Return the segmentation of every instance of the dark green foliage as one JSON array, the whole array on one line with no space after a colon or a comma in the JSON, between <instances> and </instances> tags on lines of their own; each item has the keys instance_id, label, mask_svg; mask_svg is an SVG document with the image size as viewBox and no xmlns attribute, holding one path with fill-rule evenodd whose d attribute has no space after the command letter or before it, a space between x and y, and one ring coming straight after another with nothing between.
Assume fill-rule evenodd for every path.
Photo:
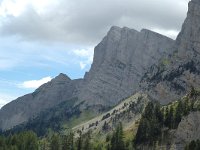
<instances>
[{"instance_id":1,"label":"dark green foliage","mask_svg":"<svg viewBox=\"0 0 200 150\"><path fill-rule=\"evenodd\" d=\"M179 122L180 123L182 115L183 105L181 100L180 102L179 100L178 105L176 108L174 122L175 120L174 126L175 128L178 127Z\"/></svg>"},{"instance_id":2,"label":"dark green foliage","mask_svg":"<svg viewBox=\"0 0 200 150\"><path fill-rule=\"evenodd\" d=\"M91 140L90 142L91 138L91 133L89 132L84 135L83 146L83 150L91 150L92 149L91 144Z\"/></svg>"},{"instance_id":3,"label":"dark green foliage","mask_svg":"<svg viewBox=\"0 0 200 150\"><path fill-rule=\"evenodd\" d=\"M82 133L83 132L79 131L79 137L77 141L77 150L82 150Z\"/></svg>"},{"instance_id":4,"label":"dark green foliage","mask_svg":"<svg viewBox=\"0 0 200 150\"><path fill-rule=\"evenodd\" d=\"M102 120L104 120L110 117L110 113L108 113L102 117Z\"/></svg>"},{"instance_id":5,"label":"dark green foliage","mask_svg":"<svg viewBox=\"0 0 200 150\"><path fill-rule=\"evenodd\" d=\"M102 130L105 131L109 129L109 126L107 122L105 120L103 127L102 125Z\"/></svg>"},{"instance_id":6,"label":"dark green foliage","mask_svg":"<svg viewBox=\"0 0 200 150\"><path fill-rule=\"evenodd\" d=\"M186 144L185 150L200 150L200 140L194 141L195 140L191 141L187 146Z\"/></svg>"},{"instance_id":7,"label":"dark green foliage","mask_svg":"<svg viewBox=\"0 0 200 150\"><path fill-rule=\"evenodd\" d=\"M139 125L137 133L135 139L135 144L139 144L144 143L151 144L158 138L161 133L161 129L163 124L163 116L162 112L160 108L160 105L157 103L150 102L147 106L144 113L143 112L142 118Z\"/></svg>"},{"instance_id":8,"label":"dark green foliage","mask_svg":"<svg viewBox=\"0 0 200 150\"><path fill-rule=\"evenodd\" d=\"M166 108L166 112L164 116L162 117L165 117L164 124L165 126L171 129L173 129L176 123L175 123L174 108L172 104L168 109L168 105Z\"/></svg>"},{"instance_id":9,"label":"dark green foliage","mask_svg":"<svg viewBox=\"0 0 200 150\"><path fill-rule=\"evenodd\" d=\"M50 150L61 150L61 145L60 140L61 142L59 135L55 134L53 134L53 136L51 138L50 146Z\"/></svg>"},{"instance_id":10,"label":"dark green foliage","mask_svg":"<svg viewBox=\"0 0 200 150\"><path fill-rule=\"evenodd\" d=\"M0 149L3 150L38 150L39 146L38 139L35 133L30 131L26 132L22 132L18 134L7 136L9 137L0 137Z\"/></svg>"},{"instance_id":11,"label":"dark green foliage","mask_svg":"<svg viewBox=\"0 0 200 150\"><path fill-rule=\"evenodd\" d=\"M62 150L74 150L74 135L75 134L71 133L67 136L66 135L62 136Z\"/></svg>"},{"instance_id":12,"label":"dark green foliage","mask_svg":"<svg viewBox=\"0 0 200 150\"><path fill-rule=\"evenodd\" d=\"M107 145L107 149L114 150L125 150L124 138L123 131L122 123L120 123L117 127L115 132L113 134L111 140L111 146L109 145Z\"/></svg>"},{"instance_id":13,"label":"dark green foliage","mask_svg":"<svg viewBox=\"0 0 200 150\"><path fill-rule=\"evenodd\" d=\"M135 139L134 140L134 144L153 144L157 141L161 141L163 137L162 135L164 135L168 132L163 131L164 127L166 131L166 129L176 129L181 121L181 117L188 115L191 111L195 111L200 110L199 108L194 106L194 102L198 101L198 96L200 96L200 93L193 88L192 88L190 93L185 97L183 99L178 101L177 103L173 103L166 106L161 107L158 103L154 102L150 102L145 109L145 110L142 115L142 116Z\"/></svg>"}]
</instances>

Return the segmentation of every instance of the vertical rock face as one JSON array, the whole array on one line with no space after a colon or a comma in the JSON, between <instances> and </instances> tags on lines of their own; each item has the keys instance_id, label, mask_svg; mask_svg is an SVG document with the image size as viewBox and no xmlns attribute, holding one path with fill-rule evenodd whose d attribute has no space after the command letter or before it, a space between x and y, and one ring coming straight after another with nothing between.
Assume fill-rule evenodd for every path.
<instances>
[{"instance_id":1,"label":"vertical rock face","mask_svg":"<svg viewBox=\"0 0 200 150\"><path fill-rule=\"evenodd\" d=\"M186 20L185 20L180 33L177 38L176 43L177 45L177 49L180 54L180 56L185 56L189 56L189 51L194 50L200 53L200 0L193 0L189 2L188 9L189 7L188 11ZM186 54L185 55L182 53L185 53L186 51Z\"/></svg>"},{"instance_id":2,"label":"vertical rock face","mask_svg":"<svg viewBox=\"0 0 200 150\"><path fill-rule=\"evenodd\" d=\"M190 90L191 86L199 88L200 82L200 24L200 0L193 0L189 2L189 7L187 17L182 27L182 29L176 40L176 43L174 47L174 53L168 57L162 58L158 64L152 66L146 74L141 82L141 86L155 99L159 101L164 104L174 100L180 97Z\"/></svg>"},{"instance_id":3,"label":"vertical rock face","mask_svg":"<svg viewBox=\"0 0 200 150\"><path fill-rule=\"evenodd\" d=\"M134 93L138 88L138 84L147 68L158 61L161 57L168 54L172 52L171 48L174 43L174 41L166 37L154 32L144 29L139 32L135 30L127 28L112 27L105 38L103 40L95 49L94 54L94 58L93 63L89 72L85 74L84 83L85 83L79 94L79 99L86 101L86 104L91 105L97 104L108 105L113 105L117 103L122 99Z\"/></svg>"}]
</instances>

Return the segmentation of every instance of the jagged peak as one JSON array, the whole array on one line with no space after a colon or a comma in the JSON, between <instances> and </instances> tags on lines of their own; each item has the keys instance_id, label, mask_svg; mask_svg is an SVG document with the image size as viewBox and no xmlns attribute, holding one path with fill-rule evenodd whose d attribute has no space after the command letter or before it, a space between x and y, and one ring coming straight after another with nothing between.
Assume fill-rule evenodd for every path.
<instances>
[{"instance_id":1,"label":"jagged peak","mask_svg":"<svg viewBox=\"0 0 200 150\"><path fill-rule=\"evenodd\" d=\"M60 73L59 75L54 78L54 80L71 80L66 74Z\"/></svg>"},{"instance_id":2,"label":"jagged peak","mask_svg":"<svg viewBox=\"0 0 200 150\"><path fill-rule=\"evenodd\" d=\"M112 26L109 31L112 31L121 30L121 28L117 26Z\"/></svg>"},{"instance_id":3,"label":"jagged peak","mask_svg":"<svg viewBox=\"0 0 200 150\"><path fill-rule=\"evenodd\" d=\"M132 29L128 27L121 27L123 28L116 26L112 26L109 31L108 34L109 37L114 37L112 36L117 37L119 38L122 33L125 32L131 32L140 33L149 34L156 35L161 37L165 37L169 39L174 40L166 36L151 30L147 29L145 29L145 28L140 31L140 32L134 29Z\"/></svg>"},{"instance_id":4,"label":"jagged peak","mask_svg":"<svg viewBox=\"0 0 200 150\"><path fill-rule=\"evenodd\" d=\"M169 39L174 40L172 39L171 38L157 32L147 29L142 29L140 32L142 33L156 35L161 37L165 37Z\"/></svg>"},{"instance_id":5,"label":"jagged peak","mask_svg":"<svg viewBox=\"0 0 200 150\"><path fill-rule=\"evenodd\" d=\"M130 31L139 32L137 30L133 29L130 28L125 26L123 27L116 26L112 26L109 31L108 33L113 32L119 32L126 31Z\"/></svg>"}]
</instances>

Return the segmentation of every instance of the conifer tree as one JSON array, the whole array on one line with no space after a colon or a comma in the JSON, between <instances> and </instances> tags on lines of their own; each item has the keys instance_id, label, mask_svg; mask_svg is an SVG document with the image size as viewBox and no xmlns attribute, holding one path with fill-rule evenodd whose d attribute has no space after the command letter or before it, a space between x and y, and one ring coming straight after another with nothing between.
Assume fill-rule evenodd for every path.
<instances>
[{"instance_id":1,"label":"conifer tree","mask_svg":"<svg viewBox=\"0 0 200 150\"><path fill-rule=\"evenodd\" d=\"M77 150L82 150L82 133L83 132L79 131L79 137L77 141Z\"/></svg>"},{"instance_id":2,"label":"conifer tree","mask_svg":"<svg viewBox=\"0 0 200 150\"><path fill-rule=\"evenodd\" d=\"M83 150L91 150L91 146L90 139L91 139L90 132L86 133L84 136L84 140L85 138L84 143Z\"/></svg>"},{"instance_id":3,"label":"conifer tree","mask_svg":"<svg viewBox=\"0 0 200 150\"><path fill-rule=\"evenodd\" d=\"M57 134L53 134L53 136L51 138L50 149L53 150L61 150L61 143L59 142L61 142L60 139L60 138Z\"/></svg>"},{"instance_id":4,"label":"conifer tree","mask_svg":"<svg viewBox=\"0 0 200 150\"><path fill-rule=\"evenodd\" d=\"M170 121L169 127L170 129L174 128L174 110L173 105L170 106L169 117L169 123Z\"/></svg>"},{"instance_id":5,"label":"conifer tree","mask_svg":"<svg viewBox=\"0 0 200 150\"><path fill-rule=\"evenodd\" d=\"M124 150L125 148L124 140L123 129L122 123L119 123L119 124L116 129L116 130L113 134L112 138L111 139L111 150Z\"/></svg>"}]
</instances>

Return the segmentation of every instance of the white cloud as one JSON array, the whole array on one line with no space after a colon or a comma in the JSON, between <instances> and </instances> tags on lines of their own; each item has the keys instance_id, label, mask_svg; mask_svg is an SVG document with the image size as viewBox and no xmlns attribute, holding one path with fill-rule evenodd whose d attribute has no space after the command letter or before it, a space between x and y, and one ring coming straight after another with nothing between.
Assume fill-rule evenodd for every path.
<instances>
[{"instance_id":1,"label":"white cloud","mask_svg":"<svg viewBox=\"0 0 200 150\"><path fill-rule=\"evenodd\" d=\"M89 57L93 56L93 48L90 48L86 49L77 49L73 51L75 55L82 57Z\"/></svg>"},{"instance_id":2,"label":"white cloud","mask_svg":"<svg viewBox=\"0 0 200 150\"><path fill-rule=\"evenodd\" d=\"M181 26L186 15L187 7L187 2L190 0L177 0L176 2L173 0L122 0L102 0L100 5L92 0L58 0L60 1L50 0L4 0L0 5L0 12L1 36L19 35L24 40L54 42L63 42L71 44L93 44L98 42L104 36L111 26L116 25L121 27L125 26L139 30L143 28L161 28L167 30L180 30Z\"/></svg>"},{"instance_id":3,"label":"white cloud","mask_svg":"<svg viewBox=\"0 0 200 150\"><path fill-rule=\"evenodd\" d=\"M0 93L0 108L9 102L17 98L17 96L14 96L8 95L4 93Z\"/></svg>"},{"instance_id":4,"label":"white cloud","mask_svg":"<svg viewBox=\"0 0 200 150\"><path fill-rule=\"evenodd\" d=\"M31 89L35 89L39 87L43 84L48 82L52 80L52 78L50 77L45 77L39 80L35 80L25 81L21 84L19 84L19 87L22 88Z\"/></svg>"},{"instance_id":5,"label":"white cloud","mask_svg":"<svg viewBox=\"0 0 200 150\"><path fill-rule=\"evenodd\" d=\"M88 63L85 63L81 61L79 64L80 64L80 66L81 70L85 69L85 68L87 64Z\"/></svg>"},{"instance_id":6,"label":"white cloud","mask_svg":"<svg viewBox=\"0 0 200 150\"><path fill-rule=\"evenodd\" d=\"M153 31L159 33L163 35L165 35L173 39L176 39L177 35L178 35L179 31L175 30L168 30L155 28L154 29L150 29Z\"/></svg>"},{"instance_id":7,"label":"white cloud","mask_svg":"<svg viewBox=\"0 0 200 150\"><path fill-rule=\"evenodd\" d=\"M85 69L87 65L90 65L91 64L93 60L94 50L91 46L90 48L84 49L79 49L73 50L73 53L81 59L83 59L83 60L79 62L79 63L81 70Z\"/></svg>"},{"instance_id":8,"label":"white cloud","mask_svg":"<svg viewBox=\"0 0 200 150\"><path fill-rule=\"evenodd\" d=\"M47 7L50 7L50 5L55 5L56 3L51 0L41 0L43 1L39 0L2 0L2 2L0 4L0 15L6 17L8 15L12 15L16 17L20 15L30 6L34 8L38 13L41 13L45 11Z\"/></svg>"}]
</instances>

